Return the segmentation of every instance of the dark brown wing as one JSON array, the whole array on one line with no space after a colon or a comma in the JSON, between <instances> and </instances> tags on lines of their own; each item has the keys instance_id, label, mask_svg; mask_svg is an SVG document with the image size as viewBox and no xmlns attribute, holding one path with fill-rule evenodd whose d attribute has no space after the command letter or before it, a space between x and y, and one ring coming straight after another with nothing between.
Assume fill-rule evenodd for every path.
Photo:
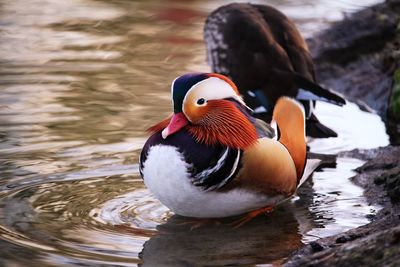
<instances>
[{"instance_id":1,"label":"dark brown wing","mask_svg":"<svg viewBox=\"0 0 400 267\"><path fill-rule=\"evenodd\" d=\"M275 40L286 52L290 61L294 71L308 79L315 82L314 65L306 43L294 23L281 12L271 6L259 5L252 5L262 16L266 24L270 25L270 28Z\"/></svg>"},{"instance_id":2,"label":"dark brown wing","mask_svg":"<svg viewBox=\"0 0 400 267\"><path fill-rule=\"evenodd\" d=\"M253 5L235 3L220 8L213 12L207 19L205 26L205 40L207 45L208 55L208 60L213 71L227 75L235 82L242 94L249 90L260 89L268 86L269 90L265 90L270 101L274 102L281 95L296 96L296 87L293 81L288 81L287 84L281 84L281 81L286 81L274 73L275 69L291 73L293 69L290 58L284 48L277 42L273 33L270 27L265 21L262 15Z\"/></svg>"}]
</instances>

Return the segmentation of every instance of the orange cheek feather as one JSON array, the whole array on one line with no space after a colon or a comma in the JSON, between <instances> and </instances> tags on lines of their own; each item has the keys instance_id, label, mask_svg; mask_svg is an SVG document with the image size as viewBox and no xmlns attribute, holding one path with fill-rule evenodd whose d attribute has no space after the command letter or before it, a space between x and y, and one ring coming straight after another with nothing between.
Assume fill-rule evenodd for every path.
<instances>
[{"instance_id":1,"label":"orange cheek feather","mask_svg":"<svg viewBox=\"0 0 400 267\"><path fill-rule=\"evenodd\" d=\"M239 111L235 105L231 102L226 100L209 100L206 106L198 107L193 107L189 106L185 107L185 111L192 123L185 127L189 132L198 142L213 146L218 144L240 149L245 150L256 142L258 138L258 136L255 128L243 113ZM164 130L170 123L172 116L149 128L148 131L154 133Z\"/></svg>"},{"instance_id":2,"label":"orange cheek feather","mask_svg":"<svg viewBox=\"0 0 400 267\"><path fill-rule=\"evenodd\" d=\"M232 102L225 100L209 100L206 107L198 108L197 112L193 112L192 116L196 118L196 120L194 124L188 126L189 132L195 137L197 141L211 146L219 144L241 149L245 149L254 144L258 138L257 133L255 128L243 113L239 111L237 107Z\"/></svg>"},{"instance_id":3,"label":"orange cheek feather","mask_svg":"<svg viewBox=\"0 0 400 267\"><path fill-rule=\"evenodd\" d=\"M194 123L192 124L196 124L209 112L209 108L206 104L206 106L195 106L191 104L187 104L189 103L193 103L195 101L191 101L191 99L184 104L184 111L186 115L190 122Z\"/></svg>"}]
</instances>

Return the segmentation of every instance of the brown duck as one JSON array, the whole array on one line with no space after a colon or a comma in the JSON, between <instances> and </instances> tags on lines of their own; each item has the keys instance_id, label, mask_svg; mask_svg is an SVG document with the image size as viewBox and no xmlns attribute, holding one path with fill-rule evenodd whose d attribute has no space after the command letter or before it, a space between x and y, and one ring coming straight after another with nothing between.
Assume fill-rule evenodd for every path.
<instances>
[{"instance_id":1,"label":"brown duck","mask_svg":"<svg viewBox=\"0 0 400 267\"><path fill-rule=\"evenodd\" d=\"M255 111L255 116L269 122L271 118L273 109L276 102L281 96L289 96L295 98L303 104L306 114L306 131L308 136L321 138L337 136L336 132L321 124L313 112L316 100L326 101L338 105L345 105L345 100L336 93L323 88L316 83L313 63L307 45L293 22L282 13L271 6L239 3L233 3L219 8L211 13L205 22L204 33L207 50L207 58L213 72L219 73L230 77L237 86L245 101Z\"/></svg>"}]
</instances>

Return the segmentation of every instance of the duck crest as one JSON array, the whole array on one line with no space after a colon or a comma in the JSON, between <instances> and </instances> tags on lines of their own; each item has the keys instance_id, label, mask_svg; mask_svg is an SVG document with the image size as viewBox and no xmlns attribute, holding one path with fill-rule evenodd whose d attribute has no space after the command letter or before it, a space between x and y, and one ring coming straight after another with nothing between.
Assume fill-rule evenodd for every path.
<instances>
[{"instance_id":1,"label":"duck crest","mask_svg":"<svg viewBox=\"0 0 400 267\"><path fill-rule=\"evenodd\" d=\"M171 86L172 96L174 107L174 112L177 113L182 112L182 103L184 99L187 92L196 84L210 77L205 73L190 73L184 75L177 78L173 81Z\"/></svg>"}]
</instances>

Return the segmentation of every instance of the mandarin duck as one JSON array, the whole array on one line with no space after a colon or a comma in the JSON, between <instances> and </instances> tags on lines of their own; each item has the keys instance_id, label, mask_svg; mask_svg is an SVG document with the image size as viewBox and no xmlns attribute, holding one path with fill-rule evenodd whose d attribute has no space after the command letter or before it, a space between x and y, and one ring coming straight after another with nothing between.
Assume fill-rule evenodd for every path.
<instances>
[{"instance_id":1,"label":"mandarin duck","mask_svg":"<svg viewBox=\"0 0 400 267\"><path fill-rule=\"evenodd\" d=\"M313 62L306 43L294 23L278 10L270 6L240 3L233 3L219 8L211 13L206 20L204 28L204 38L206 45L208 62L214 72L228 76L238 87L246 102L255 112L255 116L269 122L276 101L282 96L289 96L298 100L304 105L306 117L306 132L308 136L321 138L328 137L336 137L337 133L319 122L313 111L315 100L325 101L338 105L344 105L345 101L341 96L334 92L323 88L316 83Z\"/></svg>"},{"instance_id":2,"label":"mandarin duck","mask_svg":"<svg viewBox=\"0 0 400 267\"><path fill-rule=\"evenodd\" d=\"M172 84L173 115L148 129L153 133L144 145L140 157L140 172L146 186L162 203L178 215L201 218L217 218L249 213L243 218L251 218L262 212L269 211L277 204L293 195L297 188L312 170L306 167L305 115L302 107L294 100L284 96L278 99L274 109L272 119L276 122L277 136L274 140L274 130L264 122L254 117L251 110L242 99L237 88L233 82L223 75L211 73L194 73L184 75L174 80Z\"/></svg>"}]
</instances>

